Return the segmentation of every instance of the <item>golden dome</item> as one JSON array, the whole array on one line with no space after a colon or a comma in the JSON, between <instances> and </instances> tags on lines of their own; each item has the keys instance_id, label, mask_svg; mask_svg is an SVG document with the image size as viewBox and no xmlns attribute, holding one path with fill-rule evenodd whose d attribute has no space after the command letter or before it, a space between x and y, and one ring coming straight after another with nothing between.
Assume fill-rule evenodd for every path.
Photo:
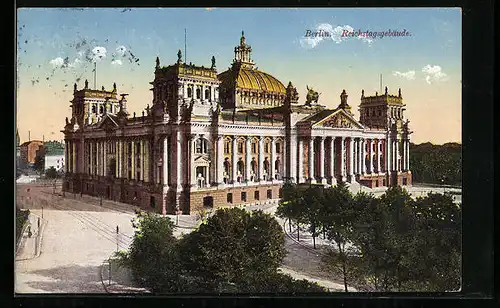
<instances>
[{"instance_id":1,"label":"golden dome","mask_svg":"<svg viewBox=\"0 0 500 308\"><path fill-rule=\"evenodd\" d=\"M283 84L277 79L271 75L261 71L254 69L250 68L240 67L235 73L233 81L235 79L237 89L244 89L260 91L271 93L282 94L286 94L286 90ZM220 80L224 82L226 78L231 78L230 70L229 70L222 73L218 76Z\"/></svg>"}]
</instances>

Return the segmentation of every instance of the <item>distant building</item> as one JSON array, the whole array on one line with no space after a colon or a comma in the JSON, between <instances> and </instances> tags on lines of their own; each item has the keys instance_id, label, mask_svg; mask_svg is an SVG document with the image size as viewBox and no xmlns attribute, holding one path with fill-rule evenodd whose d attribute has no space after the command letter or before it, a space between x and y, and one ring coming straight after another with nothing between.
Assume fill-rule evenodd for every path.
<instances>
[{"instance_id":1,"label":"distant building","mask_svg":"<svg viewBox=\"0 0 500 308\"><path fill-rule=\"evenodd\" d=\"M64 160L65 156L64 151L64 144L60 142L56 141L48 141L44 143L45 158L44 161L44 169L46 170L53 167L58 171L63 170L64 166Z\"/></svg>"},{"instance_id":2,"label":"distant building","mask_svg":"<svg viewBox=\"0 0 500 308\"><path fill-rule=\"evenodd\" d=\"M45 144L41 141L37 140L31 140L33 141L28 141L23 143L20 147L20 151L21 161L26 164L34 164L36 155L38 154L40 150L43 150L43 145Z\"/></svg>"}]
</instances>

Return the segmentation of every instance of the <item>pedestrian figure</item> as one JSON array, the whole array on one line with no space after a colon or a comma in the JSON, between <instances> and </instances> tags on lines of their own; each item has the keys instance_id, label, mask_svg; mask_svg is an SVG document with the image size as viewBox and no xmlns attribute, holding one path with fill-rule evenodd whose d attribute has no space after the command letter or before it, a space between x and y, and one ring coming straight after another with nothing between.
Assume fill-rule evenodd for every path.
<instances>
[{"instance_id":1,"label":"pedestrian figure","mask_svg":"<svg viewBox=\"0 0 500 308\"><path fill-rule=\"evenodd\" d=\"M31 226L28 226L28 237L31 238L32 234L31 230Z\"/></svg>"},{"instance_id":2,"label":"pedestrian figure","mask_svg":"<svg viewBox=\"0 0 500 308\"><path fill-rule=\"evenodd\" d=\"M120 227L116 226L116 233L119 234L119 228Z\"/></svg>"},{"instance_id":3,"label":"pedestrian figure","mask_svg":"<svg viewBox=\"0 0 500 308\"><path fill-rule=\"evenodd\" d=\"M38 229L40 229L40 218L38 218Z\"/></svg>"}]
</instances>

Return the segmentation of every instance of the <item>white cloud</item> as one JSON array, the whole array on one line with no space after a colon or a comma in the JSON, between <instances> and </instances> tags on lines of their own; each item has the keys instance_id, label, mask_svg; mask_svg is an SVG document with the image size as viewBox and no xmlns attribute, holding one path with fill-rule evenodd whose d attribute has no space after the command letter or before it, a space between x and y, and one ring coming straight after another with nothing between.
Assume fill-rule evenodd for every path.
<instances>
[{"instance_id":1,"label":"white cloud","mask_svg":"<svg viewBox=\"0 0 500 308\"><path fill-rule=\"evenodd\" d=\"M430 84L434 82L444 81L448 80L448 76L446 73L442 72L442 68L438 65L432 66L428 64L422 68L422 72L426 75L425 79L428 84Z\"/></svg>"},{"instance_id":2,"label":"white cloud","mask_svg":"<svg viewBox=\"0 0 500 308\"><path fill-rule=\"evenodd\" d=\"M105 47L97 46L92 49L92 55L93 53L92 61L95 62L99 61L104 58L106 57L106 53L107 51Z\"/></svg>"},{"instance_id":3,"label":"white cloud","mask_svg":"<svg viewBox=\"0 0 500 308\"><path fill-rule=\"evenodd\" d=\"M114 60L110 63L114 66L121 66L123 64L121 60L117 59L118 60Z\"/></svg>"},{"instance_id":4,"label":"white cloud","mask_svg":"<svg viewBox=\"0 0 500 308\"><path fill-rule=\"evenodd\" d=\"M392 75L397 77L401 77L406 79L409 80L414 80L415 78L415 72L414 70L410 70L408 71L403 73L398 71L393 71Z\"/></svg>"},{"instance_id":5,"label":"white cloud","mask_svg":"<svg viewBox=\"0 0 500 308\"><path fill-rule=\"evenodd\" d=\"M58 57L50 61L51 65L52 64L54 68L61 67L64 65L64 59L60 57Z\"/></svg>"},{"instance_id":6,"label":"white cloud","mask_svg":"<svg viewBox=\"0 0 500 308\"><path fill-rule=\"evenodd\" d=\"M116 49L116 53L121 56L124 56L126 51L127 50L125 46L121 45L120 47L119 45Z\"/></svg>"},{"instance_id":7,"label":"white cloud","mask_svg":"<svg viewBox=\"0 0 500 308\"><path fill-rule=\"evenodd\" d=\"M335 28L330 24L326 23L322 23L317 26L315 30L310 30L312 35L306 36L300 39L300 45L304 48L312 49L316 47L320 42L325 41L332 40L337 43L340 43L349 39L353 37L346 36L341 34L348 32L354 32L354 28L349 25L336 26ZM368 37L362 36L358 36L357 38L364 42L370 44L374 41Z\"/></svg>"}]
</instances>

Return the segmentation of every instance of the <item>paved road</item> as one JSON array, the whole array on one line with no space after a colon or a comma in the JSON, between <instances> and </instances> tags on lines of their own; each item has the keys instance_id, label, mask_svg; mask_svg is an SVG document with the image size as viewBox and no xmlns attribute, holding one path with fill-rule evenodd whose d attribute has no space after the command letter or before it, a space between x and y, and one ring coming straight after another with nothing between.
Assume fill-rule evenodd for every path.
<instances>
[{"instance_id":1,"label":"paved road","mask_svg":"<svg viewBox=\"0 0 500 308\"><path fill-rule=\"evenodd\" d=\"M16 264L15 289L17 293L104 293L100 275L100 266L117 248L122 249L127 248L133 234L133 230L130 221L134 216L131 208L127 214L122 208L102 207L79 200L70 199L52 195L52 188L18 185L18 201L23 208L29 208L34 215L42 216L42 203L43 205L43 216L47 223L44 228L41 240L41 254L37 257L33 258L34 253L27 244L23 251L17 258ZM117 224L119 228L119 235L115 234Z\"/></svg>"}]
</instances>

